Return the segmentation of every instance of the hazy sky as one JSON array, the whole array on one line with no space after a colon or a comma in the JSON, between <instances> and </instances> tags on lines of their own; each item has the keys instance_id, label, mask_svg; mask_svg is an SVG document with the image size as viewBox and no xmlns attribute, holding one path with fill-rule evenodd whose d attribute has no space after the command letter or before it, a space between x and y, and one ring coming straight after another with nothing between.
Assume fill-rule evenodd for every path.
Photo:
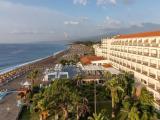
<instances>
[{"instance_id":1,"label":"hazy sky","mask_svg":"<svg viewBox=\"0 0 160 120\"><path fill-rule=\"evenodd\" d=\"M160 13L159 15L160 7L160 0L0 0L0 43L21 43L43 41L53 41L68 40L72 39L81 38L103 34L108 32L108 31L112 32L126 28L132 28L132 26L140 27L144 27L144 23L150 23L160 25Z\"/></svg>"}]
</instances>

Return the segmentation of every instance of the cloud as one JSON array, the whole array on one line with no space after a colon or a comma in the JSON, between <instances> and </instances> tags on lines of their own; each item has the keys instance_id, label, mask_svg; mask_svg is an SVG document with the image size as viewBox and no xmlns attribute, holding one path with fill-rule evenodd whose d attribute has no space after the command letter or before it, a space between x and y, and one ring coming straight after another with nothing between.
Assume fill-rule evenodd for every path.
<instances>
[{"instance_id":1,"label":"cloud","mask_svg":"<svg viewBox=\"0 0 160 120\"><path fill-rule=\"evenodd\" d=\"M70 16L52 9L49 9L44 7L32 6L6 1L2 1L0 0L0 14L1 12L0 19L0 43L8 42L9 43L18 43L42 41L47 40L47 41L66 40L66 39L69 33L69 38L75 39L83 35L84 37L86 36L90 36L96 33L95 30L94 32L95 27L92 23L91 25L90 22L87 17L83 17L79 16L78 17ZM64 31L68 34L64 35ZM70 25L70 27L67 26Z\"/></svg>"},{"instance_id":2,"label":"cloud","mask_svg":"<svg viewBox=\"0 0 160 120\"><path fill-rule=\"evenodd\" d=\"M73 0L74 5L75 4L79 4L84 6L87 5L88 1L89 0Z\"/></svg>"},{"instance_id":3,"label":"cloud","mask_svg":"<svg viewBox=\"0 0 160 120\"><path fill-rule=\"evenodd\" d=\"M118 20L112 18L108 16L107 15L103 23L99 25L98 24L98 29L117 29L121 27L122 27L122 22Z\"/></svg>"},{"instance_id":4,"label":"cloud","mask_svg":"<svg viewBox=\"0 0 160 120\"><path fill-rule=\"evenodd\" d=\"M77 21L64 21L64 24L67 25L78 25L80 23Z\"/></svg>"},{"instance_id":5,"label":"cloud","mask_svg":"<svg viewBox=\"0 0 160 120\"><path fill-rule=\"evenodd\" d=\"M109 3L114 4L114 5L117 4L117 0L97 0L97 5L105 5Z\"/></svg>"}]
</instances>

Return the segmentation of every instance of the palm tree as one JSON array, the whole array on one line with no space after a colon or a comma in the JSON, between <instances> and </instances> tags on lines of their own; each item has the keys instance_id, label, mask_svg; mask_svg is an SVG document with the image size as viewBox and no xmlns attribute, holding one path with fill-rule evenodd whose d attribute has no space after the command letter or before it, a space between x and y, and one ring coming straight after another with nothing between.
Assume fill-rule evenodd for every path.
<instances>
[{"instance_id":1,"label":"palm tree","mask_svg":"<svg viewBox=\"0 0 160 120\"><path fill-rule=\"evenodd\" d=\"M39 108L40 112L40 120L46 120L49 114L48 111L47 104L48 104L46 100L47 99L42 99L38 102L37 107Z\"/></svg>"},{"instance_id":2,"label":"palm tree","mask_svg":"<svg viewBox=\"0 0 160 120\"><path fill-rule=\"evenodd\" d=\"M119 97L118 92L121 92L119 91L123 92L124 91L119 85L116 79L114 78L110 80L105 83L107 89L109 89L111 93L112 103L112 118L116 117L115 116L115 109L116 103L120 102L119 101Z\"/></svg>"},{"instance_id":3,"label":"palm tree","mask_svg":"<svg viewBox=\"0 0 160 120\"><path fill-rule=\"evenodd\" d=\"M54 109L54 115L56 111L56 113L61 115L64 120L67 120L69 116L69 111L74 111L78 102L79 100L80 102L80 97L78 93L74 90L71 88L73 87L69 82L68 80L55 80L52 85L45 90L43 94L43 96L47 99L48 103L49 109Z\"/></svg>"},{"instance_id":4,"label":"palm tree","mask_svg":"<svg viewBox=\"0 0 160 120\"><path fill-rule=\"evenodd\" d=\"M81 83L82 81L82 75L78 74L76 77L76 83L78 87Z\"/></svg>"},{"instance_id":5,"label":"palm tree","mask_svg":"<svg viewBox=\"0 0 160 120\"><path fill-rule=\"evenodd\" d=\"M104 115L102 113L96 114L98 113L93 113L93 116L92 117L88 117L88 120L106 120Z\"/></svg>"},{"instance_id":6,"label":"palm tree","mask_svg":"<svg viewBox=\"0 0 160 120\"><path fill-rule=\"evenodd\" d=\"M141 104L143 105L147 105L152 106L154 101L154 98L152 94L144 87L141 89L141 93L139 99Z\"/></svg>"},{"instance_id":7,"label":"palm tree","mask_svg":"<svg viewBox=\"0 0 160 120\"><path fill-rule=\"evenodd\" d=\"M130 111L131 104L130 100L131 102L131 99L126 99L128 100L124 100L122 103L123 107L121 108L119 113L117 117L118 119L119 120L128 120L128 116Z\"/></svg>"},{"instance_id":8,"label":"palm tree","mask_svg":"<svg viewBox=\"0 0 160 120\"><path fill-rule=\"evenodd\" d=\"M80 117L84 117L86 114L87 113L89 112L88 103L82 102L84 103L78 103L77 106L77 120L81 119L80 118Z\"/></svg>"},{"instance_id":9,"label":"palm tree","mask_svg":"<svg viewBox=\"0 0 160 120\"><path fill-rule=\"evenodd\" d=\"M36 80L39 74L39 71L38 70L34 70L32 71L28 74L27 78L31 80L32 84L33 86L35 82L35 78Z\"/></svg>"},{"instance_id":10,"label":"palm tree","mask_svg":"<svg viewBox=\"0 0 160 120\"><path fill-rule=\"evenodd\" d=\"M128 116L129 120L140 120L139 114L141 113L139 112L137 106L135 105L133 105L130 111Z\"/></svg>"},{"instance_id":11,"label":"palm tree","mask_svg":"<svg viewBox=\"0 0 160 120\"><path fill-rule=\"evenodd\" d=\"M104 75L104 77L106 80L110 80L112 78L112 74L111 73L107 71Z\"/></svg>"}]
</instances>

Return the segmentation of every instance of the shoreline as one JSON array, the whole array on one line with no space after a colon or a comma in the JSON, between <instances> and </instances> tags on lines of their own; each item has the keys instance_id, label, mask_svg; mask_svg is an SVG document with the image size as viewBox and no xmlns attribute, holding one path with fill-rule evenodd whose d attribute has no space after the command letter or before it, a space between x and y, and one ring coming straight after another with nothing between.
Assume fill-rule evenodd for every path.
<instances>
[{"instance_id":1,"label":"shoreline","mask_svg":"<svg viewBox=\"0 0 160 120\"><path fill-rule=\"evenodd\" d=\"M35 68L40 68L49 67L49 66L53 61L54 63L54 59L59 58L56 56L60 56L62 55L66 52L67 52L69 48L68 47L62 50L60 50L56 52L51 55L35 60L25 63L11 67L4 70L0 73L0 86L2 86L19 77L25 74L31 70Z\"/></svg>"},{"instance_id":2,"label":"shoreline","mask_svg":"<svg viewBox=\"0 0 160 120\"><path fill-rule=\"evenodd\" d=\"M27 62L16 65L12 66L13 67L8 67L0 70L0 75L2 75L6 73L21 67L23 67L27 65L33 64L42 60L46 59L50 57L53 57L58 54L66 50L65 48L64 50L60 50L54 53L52 54L54 55L50 55L42 58L36 59L32 61Z\"/></svg>"}]
</instances>

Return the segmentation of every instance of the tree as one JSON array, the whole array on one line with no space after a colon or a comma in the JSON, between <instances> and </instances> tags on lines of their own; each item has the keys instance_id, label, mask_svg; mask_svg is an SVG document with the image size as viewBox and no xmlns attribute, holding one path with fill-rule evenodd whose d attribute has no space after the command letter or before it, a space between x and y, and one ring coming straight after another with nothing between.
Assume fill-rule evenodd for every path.
<instances>
[{"instance_id":1,"label":"tree","mask_svg":"<svg viewBox=\"0 0 160 120\"><path fill-rule=\"evenodd\" d=\"M104 115L102 113L96 114L98 113L93 113L93 116L92 117L88 117L88 120L106 120Z\"/></svg>"},{"instance_id":2,"label":"tree","mask_svg":"<svg viewBox=\"0 0 160 120\"><path fill-rule=\"evenodd\" d=\"M106 80L110 80L112 78L112 74L111 73L107 71L106 73L105 71L104 77Z\"/></svg>"},{"instance_id":3,"label":"tree","mask_svg":"<svg viewBox=\"0 0 160 120\"><path fill-rule=\"evenodd\" d=\"M106 82L105 84L107 89L109 89L111 93L112 103L112 118L116 117L115 116L115 107L116 105L119 101L119 97L118 92L121 92L119 91L123 92L124 91L119 85L116 79L114 78L112 78L112 79Z\"/></svg>"},{"instance_id":4,"label":"tree","mask_svg":"<svg viewBox=\"0 0 160 120\"><path fill-rule=\"evenodd\" d=\"M147 105L152 106L154 101L154 98L152 94L144 87L141 89L141 93L139 99L141 104L143 105Z\"/></svg>"},{"instance_id":5,"label":"tree","mask_svg":"<svg viewBox=\"0 0 160 120\"><path fill-rule=\"evenodd\" d=\"M77 114L78 118L86 113L88 110L87 104L84 102L83 101L81 97L80 97L78 92L74 89L74 85L68 80L56 80L48 87L40 94L35 96L34 98L34 102L35 106L44 112L43 105L47 105L46 106L45 112L47 110L52 116L56 116L57 114L61 119L65 120L68 120L69 118L69 113L76 113L71 117L75 117L77 111ZM46 103L48 104L45 104Z\"/></svg>"},{"instance_id":6,"label":"tree","mask_svg":"<svg viewBox=\"0 0 160 120\"><path fill-rule=\"evenodd\" d=\"M81 84L82 80L82 76L79 74L78 74L75 79L76 81L77 86L79 86Z\"/></svg>"},{"instance_id":7,"label":"tree","mask_svg":"<svg viewBox=\"0 0 160 120\"><path fill-rule=\"evenodd\" d=\"M39 75L39 71L36 69L32 71L28 74L27 78L31 80L32 84L33 86L35 82L35 78L36 80Z\"/></svg>"},{"instance_id":8,"label":"tree","mask_svg":"<svg viewBox=\"0 0 160 120\"><path fill-rule=\"evenodd\" d=\"M130 111L128 116L129 120L140 120L139 114L141 113L139 112L137 106L135 105L133 105Z\"/></svg>"},{"instance_id":9,"label":"tree","mask_svg":"<svg viewBox=\"0 0 160 120\"><path fill-rule=\"evenodd\" d=\"M129 99L125 99L124 101L123 99L122 105L123 105L119 112L118 117L117 115L118 120L128 120L128 116L130 111L130 108L132 104L131 101L133 100Z\"/></svg>"}]
</instances>

